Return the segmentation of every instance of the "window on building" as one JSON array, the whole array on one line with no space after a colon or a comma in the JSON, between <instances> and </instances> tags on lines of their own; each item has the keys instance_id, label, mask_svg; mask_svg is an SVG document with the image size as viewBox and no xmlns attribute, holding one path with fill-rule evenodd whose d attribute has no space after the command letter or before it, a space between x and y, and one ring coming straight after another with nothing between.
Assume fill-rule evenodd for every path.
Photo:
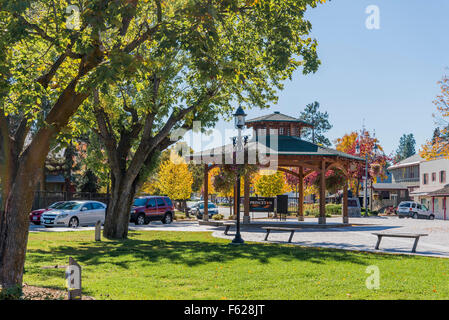
<instances>
[{"instance_id":1,"label":"window on building","mask_svg":"<svg viewBox=\"0 0 449 320\"><path fill-rule=\"evenodd\" d=\"M445 183L446 181L446 171L440 171L440 183Z\"/></svg>"},{"instance_id":2,"label":"window on building","mask_svg":"<svg viewBox=\"0 0 449 320\"><path fill-rule=\"evenodd\" d=\"M436 173L434 173L436 172L432 173L431 178L432 176L432 182L435 182L436 180Z\"/></svg>"},{"instance_id":3,"label":"window on building","mask_svg":"<svg viewBox=\"0 0 449 320\"><path fill-rule=\"evenodd\" d=\"M426 173L424 174L423 175L423 183L424 185L428 184L428 174Z\"/></svg>"},{"instance_id":4,"label":"window on building","mask_svg":"<svg viewBox=\"0 0 449 320\"><path fill-rule=\"evenodd\" d=\"M388 191L381 191L381 197L383 200L388 199L390 199L390 192Z\"/></svg>"}]
</instances>

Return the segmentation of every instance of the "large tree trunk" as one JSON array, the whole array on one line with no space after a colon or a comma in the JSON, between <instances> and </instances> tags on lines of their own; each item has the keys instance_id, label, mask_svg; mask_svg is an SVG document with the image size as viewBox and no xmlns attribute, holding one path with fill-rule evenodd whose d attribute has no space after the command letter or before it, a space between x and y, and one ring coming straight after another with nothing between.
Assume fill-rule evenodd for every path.
<instances>
[{"instance_id":1,"label":"large tree trunk","mask_svg":"<svg viewBox=\"0 0 449 320\"><path fill-rule=\"evenodd\" d=\"M104 227L103 236L109 239L126 239L128 234L128 226L130 218L130 213L134 197L136 193L136 183L122 183L126 180L123 174L121 177L117 178L113 176L112 179L112 195L107 210Z\"/></svg>"},{"instance_id":2,"label":"large tree trunk","mask_svg":"<svg viewBox=\"0 0 449 320\"><path fill-rule=\"evenodd\" d=\"M21 165L17 170L18 174L14 176L15 170L3 175L6 181L2 181L4 190L0 214L0 284L5 289L17 287L21 288L26 251L29 227L29 213L31 209L34 197L34 190L37 180L40 160L32 166Z\"/></svg>"}]
</instances>

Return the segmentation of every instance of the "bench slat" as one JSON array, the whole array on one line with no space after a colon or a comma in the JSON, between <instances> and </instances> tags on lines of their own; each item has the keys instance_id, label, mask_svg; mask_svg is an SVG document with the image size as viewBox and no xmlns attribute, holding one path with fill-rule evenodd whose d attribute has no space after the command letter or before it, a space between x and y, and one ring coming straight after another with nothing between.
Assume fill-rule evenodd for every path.
<instances>
[{"instance_id":1,"label":"bench slat","mask_svg":"<svg viewBox=\"0 0 449 320\"><path fill-rule=\"evenodd\" d=\"M399 233L395 234L379 233L372 233L373 235L387 237L393 237L410 238L415 238L424 236L428 236L428 234L413 234Z\"/></svg>"},{"instance_id":2,"label":"bench slat","mask_svg":"<svg viewBox=\"0 0 449 320\"><path fill-rule=\"evenodd\" d=\"M301 229L294 228L290 228L274 227L263 227L261 228L265 230L269 230L286 231L298 231Z\"/></svg>"}]
</instances>

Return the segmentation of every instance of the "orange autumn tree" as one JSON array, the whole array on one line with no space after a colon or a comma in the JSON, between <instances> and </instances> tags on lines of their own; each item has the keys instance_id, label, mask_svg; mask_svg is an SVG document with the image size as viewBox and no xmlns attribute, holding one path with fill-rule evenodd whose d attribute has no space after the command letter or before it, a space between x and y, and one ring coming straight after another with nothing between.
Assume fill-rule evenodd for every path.
<instances>
[{"instance_id":1,"label":"orange autumn tree","mask_svg":"<svg viewBox=\"0 0 449 320\"><path fill-rule=\"evenodd\" d=\"M439 134L435 134L432 140L427 141L422 147L420 154L424 159L429 160L442 157L449 158L449 123L448 119L449 115L449 80L448 76L444 76L442 80L437 83L440 85L441 92L440 93L433 102L437 108L438 114L432 114L437 123L441 125L436 132L439 132Z\"/></svg>"},{"instance_id":2,"label":"orange autumn tree","mask_svg":"<svg viewBox=\"0 0 449 320\"><path fill-rule=\"evenodd\" d=\"M377 138L371 135L369 131L364 130L361 132L352 132L343 136L335 141L336 149L343 152L363 158L367 155L369 159L368 178L372 183L376 178L385 176L385 169L387 162L391 160L388 156L384 155L383 150ZM349 182L350 187L354 194L358 195L363 176L365 176L365 164L358 164L351 172L351 178ZM356 148L358 142L360 145L360 154L356 154ZM375 145L377 145L379 153L375 154Z\"/></svg>"}]
</instances>

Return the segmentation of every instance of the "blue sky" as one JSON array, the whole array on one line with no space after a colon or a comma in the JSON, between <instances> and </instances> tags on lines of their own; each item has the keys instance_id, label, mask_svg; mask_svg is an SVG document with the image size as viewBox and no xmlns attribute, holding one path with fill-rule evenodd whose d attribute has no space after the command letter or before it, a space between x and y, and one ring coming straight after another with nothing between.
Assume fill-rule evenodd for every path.
<instances>
[{"instance_id":1,"label":"blue sky","mask_svg":"<svg viewBox=\"0 0 449 320\"><path fill-rule=\"evenodd\" d=\"M250 118L276 111L297 117L306 105L314 101L320 101L322 111L328 111L333 127L327 134L331 141L349 132L361 129L363 122L369 131L374 129L387 154L396 150L401 135L405 133L414 133L418 148L431 136L435 126L432 116L436 109L432 102L439 91L438 82L444 74L449 74L449 21L449 1L445 0L419 1L415 0L333 0L307 12L307 16L313 25L312 36L318 40L318 52L322 65L317 73L305 76L298 70L292 80L285 83L285 89L279 93L279 102L268 110L251 109L247 113ZM369 15L364 12L369 5L377 5L380 10L380 30L368 30L365 26L365 21ZM221 121L217 125L217 129L231 128L233 124Z\"/></svg>"}]
</instances>

